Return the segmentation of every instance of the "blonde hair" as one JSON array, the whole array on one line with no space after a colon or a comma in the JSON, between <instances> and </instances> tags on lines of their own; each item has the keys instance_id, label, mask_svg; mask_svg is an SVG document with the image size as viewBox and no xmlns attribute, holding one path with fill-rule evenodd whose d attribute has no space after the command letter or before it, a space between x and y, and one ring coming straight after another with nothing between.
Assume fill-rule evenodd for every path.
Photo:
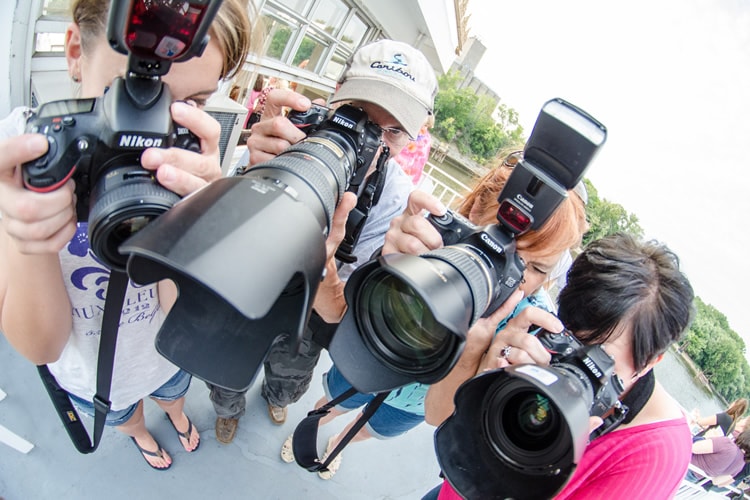
<instances>
[{"instance_id":1,"label":"blonde hair","mask_svg":"<svg viewBox=\"0 0 750 500\"><path fill-rule=\"evenodd\" d=\"M224 57L222 66L221 79L232 77L241 69L252 47L258 47L257 43L258 37L252 34L263 30L254 30L250 18L250 10L257 19L254 5L247 0L224 0L210 28L210 36L216 40ZM101 37L105 36L110 0L74 0L71 7L73 21L79 26L81 34L81 42L84 51L92 51L94 44L101 43Z\"/></svg>"},{"instance_id":2,"label":"blonde hair","mask_svg":"<svg viewBox=\"0 0 750 500\"><path fill-rule=\"evenodd\" d=\"M516 241L518 249L537 253L542 256L552 256L562 254L563 251L578 247L581 243L582 238L588 227L583 200L572 189L568 195L543 225L539 229L529 231L520 235ZM497 223L497 212L499 207L498 196L510 176L512 169L505 166L501 163L481 178L459 206L457 210L460 214L468 218L473 211L475 215L471 221L479 226Z\"/></svg>"}]
</instances>

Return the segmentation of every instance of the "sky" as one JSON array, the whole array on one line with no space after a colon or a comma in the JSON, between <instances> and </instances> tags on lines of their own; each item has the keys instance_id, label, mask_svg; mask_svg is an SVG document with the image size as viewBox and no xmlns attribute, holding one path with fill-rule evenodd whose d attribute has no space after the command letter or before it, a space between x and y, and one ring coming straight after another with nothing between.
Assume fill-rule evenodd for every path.
<instances>
[{"instance_id":1,"label":"sky","mask_svg":"<svg viewBox=\"0 0 750 500\"><path fill-rule=\"evenodd\" d=\"M542 106L548 100L558 96L584 109L608 128L608 139L586 174L603 199L622 205L626 211L637 216L646 236L664 242L677 253L697 295L727 316L731 328L744 338L750 352L750 222L750 3L745 0L634 0L626 3L588 0L517 0L513 1L469 0L469 35L478 37L487 48L475 74L501 97L501 103L518 111L527 138Z\"/></svg>"}]
</instances>

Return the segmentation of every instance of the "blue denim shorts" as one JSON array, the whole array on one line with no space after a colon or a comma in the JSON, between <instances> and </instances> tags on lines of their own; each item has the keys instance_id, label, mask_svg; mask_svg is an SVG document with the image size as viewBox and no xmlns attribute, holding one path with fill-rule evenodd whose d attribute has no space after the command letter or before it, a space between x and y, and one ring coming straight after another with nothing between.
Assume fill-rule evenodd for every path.
<instances>
[{"instance_id":1,"label":"blue denim shorts","mask_svg":"<svg viewBox=\"0 0 750 500\"><path fill-rule=\"evenodd\" d=\"M388 439L402 434L412 429L424 421L424 417L391 406L383 402L367 422L365 426L371 435L379 439ZM334 365L328 372L323 375L323 384L327 399L330 401L347 391L352 387ZM356 393L336 406L338 410L346 412L364 406L368 406L376 396L372 394Z\"/></svg>"},{"instance_id":2,"label":"blue denim shorts","mask_svg":"<svg viewBox=\"0 0 750 500\"><path fill-rule=\"evenodd\" d=\"M150 398L165 401L173 401L182 397L187 393L191 379L191 375L183 370L179 370L175 375L159 388L150 394ZM127 408L115 411L110 410L107 415L105 425L110 426L120 426L129 420L136 410L139 403L135 403ZM74 395L69 393L69 397L76 407L80 412L94 418L95 412L93 403L82 399Z\"/></svg>"}]
</instances>

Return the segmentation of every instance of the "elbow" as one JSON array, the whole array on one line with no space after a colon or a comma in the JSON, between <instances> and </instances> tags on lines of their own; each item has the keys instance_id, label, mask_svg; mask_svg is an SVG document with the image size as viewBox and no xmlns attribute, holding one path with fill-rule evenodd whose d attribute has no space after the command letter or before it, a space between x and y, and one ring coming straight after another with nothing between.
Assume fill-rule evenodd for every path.
<instances>
[{"instance_id":1,"label":"elbow","mask_svg":"<svg viewBox=\"0 0 750 500\"><path fill-rule=\"evenodd\" d=\"M41 339L36 338L24 330L23 333L10 334L16 330L11 328L5 329L5 325L0 333L4 335L7 341L13 348L17 352L32 363L38 365L53 363L59 360L67 342L67 336L60 336L60 338L49 337Z\"/></svg>"},{"instance_id":2,"label":"elbow","mask_svg":"<svg viewBox=\"0 0 750 500\"><path fill-rule=\"evenodd\" d=\"M26 356L31 362L38 366L53 363L59 360L61 353L59 352L48 352L43 353L35 353L32 355Z\"/></svg>"},{"instance_id":3,"label":"elbow","mask_svg":"<svg viewBox=\"0 0 750 500\"><path fill-rule=\"evenodd\" d=\"M433 413L431 411L430 413L426 412L425 415L425 422L429 425L436 427L442 423L442 420L437 419Z\"/></svg>"},{"instance_id":4,"label":"elbow","mask_svg":"<svg viewBox=\"0 0 750 500\"><path fill-rule=\"evenodd\" d=\"M20 347L15 349L25 358L35 365L43 365L53 363L59 360L61 355L61 349L48 348L42 349L25 349Z\"/></svg>"}]
</instances>

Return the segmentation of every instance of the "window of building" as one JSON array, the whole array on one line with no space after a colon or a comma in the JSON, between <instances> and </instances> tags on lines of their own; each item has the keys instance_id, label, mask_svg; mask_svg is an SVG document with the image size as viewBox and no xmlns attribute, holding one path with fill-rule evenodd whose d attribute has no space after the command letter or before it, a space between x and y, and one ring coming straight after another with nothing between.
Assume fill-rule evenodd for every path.
<instances>
[{"instance_id":1,"label":"window of building","mask_svg":"<svg viewBox=\"0 0 750 500\"><path fill-rule=\"evenodd\" d=\"M375 35L364 14L347 0L267 0L263 6L262 10L270 39L267 43L264 53L267 57L276 59L291 67L300 67L312 72L323 78L338 79L346 61L357 47Z\"/></svg>"},{"instance_id":2,"label":"window of building","mask_svg":"<svg viewBox=\"0 0 750 500\"><path fill-rule=\"evenodd\" d=\"M70 0L43 0L41 17L36 22L35 30L34 49L34 54L60 54L64 53L64 33L70 21L71 16L70 9Z\"/></svg>"}]
</instances>

